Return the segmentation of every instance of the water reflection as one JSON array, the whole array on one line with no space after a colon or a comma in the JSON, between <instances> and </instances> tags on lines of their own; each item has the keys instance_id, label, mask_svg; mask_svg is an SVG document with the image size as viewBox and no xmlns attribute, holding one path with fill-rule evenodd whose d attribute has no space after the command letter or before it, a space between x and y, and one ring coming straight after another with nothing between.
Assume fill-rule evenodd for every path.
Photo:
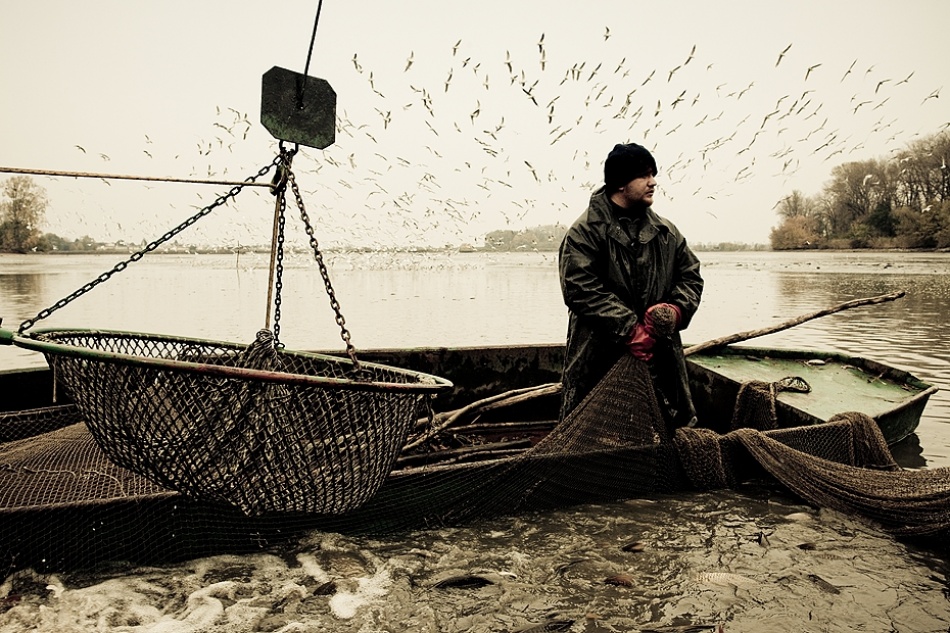
<instances>
[{"instance_id":1,"label":"water reflection","mask_svg":"<svg viewBox=\"0 0 950 633\"><path fill-rule=\"evenodd\" d=\"M0 317L6 316L11 317L26 311L35 303L36 297L44 295L45 283L48 276L43 273L37 272L33 273L10 273L6 274L0 273Z\"/></svg>"},{"instance_id":2,"label":"water reflection","mask_svg":"<svg viewBox=\"0 0 950 633\"><path fill-rule=\"evenodd\" d=\"M922 468L927 465L927 461L923 455L923 449L921 445L919 436L915 433L913 433L898 443L890 447L893 456L896 462L904 468Z\"/></svg>"}]
</instances>

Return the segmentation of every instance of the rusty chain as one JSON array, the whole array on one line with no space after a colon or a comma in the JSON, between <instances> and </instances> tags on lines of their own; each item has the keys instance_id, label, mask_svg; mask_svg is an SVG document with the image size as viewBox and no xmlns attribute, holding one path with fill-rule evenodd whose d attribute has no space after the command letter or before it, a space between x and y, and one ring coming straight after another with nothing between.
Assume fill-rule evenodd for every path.
<instances>
[{"instance_id":1,"label":"rusty chain","mask_svg":"<svg viewBox=\"0 0 950 633\"><path fill-rule=\"evenodd\" d=\"M341 331L341 337L346 347L346 351L353 364L354 371L359 373L360 367L355 348L351 341L351 336L345 325L345 320L331 283L328 271L313 228L309 216L306 211L304 203L293 173L288 167L287 179L295 198L305 229L319 269L324 282L330 305L335 314L335 319Z\"/></svg>"},{"instance_id":2,"label":"rusty chain","mask_svg":"<svg viewBox=\"0 0 950 633\"><path fill-rule=\"evenodd\" d=\"M279 161L274 178L272 192L277 197L278 209L277 214L276 247L273 286L274 295L273 302L274 311L273 328L275 347L281 350L284 346L279 339L283 284L282 280L285 238L286 214L286 186L290 172L291 163L296 150L286 151L281 143Z\"/></svg>"},{"instance_id":3,"label":"rusty chain","mask_svg":"<svg viewBox=\"0 0 950 633\"><path fill-rule=\"evenodd\" d=\"M203 208L180 224L132 255L127 259L117 264L110 270L101 274L96 278L49 307L40 311L34 318L23 321L18 328L18 334L22 334L28 329L34 326L36 322L44 319L102 283L108 281L113 275L126 269L130 263L136 262L143 258L145 254L153 251L166 242L170 240L218 207L232 199L243 190L244 186L255 181L263 176L280 163L282 156L277 156L272 162L259 170L257 174L247 178L244 183L234 186L226 193L220 196L209 205Z\"/></svg>"},{"instance_id":4,"label":"rusty chain","mask_svg":"<svg viewBox=\"0 0 950 633\"><path fill-rule=\"evenodd\" d=\"M280 198L274 307L274 337L278 346L282 347L279 341L284 246L285 222L285 204L286 183L290 184L302 220L332 308L348 355L353 364L354 371L360 371L359 361L331 282L325 261L291 167L292 159L297 150L285 150L282 142L279 155L270 163L262 168L254 175L246 179L244 183L252 183L268 173L272 169L277 168L272 184L272 192ZM195 214L113 267L51 306L39 312L34 318L23 321L18 328L18 334L22 334L34 325L111 278L115 274L125 270L129 264L138 261L191 226L217 208L237 196L245 188L243 183L235 186Z\"/></svg>"}]
</instances>

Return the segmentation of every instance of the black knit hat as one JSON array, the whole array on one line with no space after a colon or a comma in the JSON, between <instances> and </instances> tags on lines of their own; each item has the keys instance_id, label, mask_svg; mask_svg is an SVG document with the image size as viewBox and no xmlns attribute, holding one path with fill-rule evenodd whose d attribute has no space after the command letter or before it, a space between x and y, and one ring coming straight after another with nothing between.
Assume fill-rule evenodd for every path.
<instances>
[{"instance_id":1,"label":"black knit hat","mask_svg":"<svg viewBox=\"0 0 950 633\"><path fill-rule=\"evenodd\" d=\"M606 158L604 166L605 182L606 190L610 192L622 187L632 180L650 173L655 175L657 171L656 162L646 147L633 143L615 145Z\"/></svg>"}]
</instances>

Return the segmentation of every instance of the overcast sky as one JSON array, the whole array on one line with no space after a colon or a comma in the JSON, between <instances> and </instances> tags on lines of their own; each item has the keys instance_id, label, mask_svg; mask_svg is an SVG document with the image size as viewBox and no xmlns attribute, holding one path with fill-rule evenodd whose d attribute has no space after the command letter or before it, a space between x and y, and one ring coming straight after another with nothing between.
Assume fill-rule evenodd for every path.
<instances>
[{"instance_id":1,"label":"overcast sky","mask_svg":"<svg viewBox=\"0 0 950 633\"><path fill-rule=\"evenodd\" d=\"M915 140L948 129L950 114L944 83L950 75L950 1L930 0L679 2L593 1L581 3L483 0L474 4L420 0L325 1L308 74L326 79L338 94L336 143L324 150L302 148L293 165L321 243L391 245L475 242L489 230L573 222L602 178L602 161L614 143L634 141L651 148L661 168L655 210L675 221L691 242L767 242L777 201L795 189L812 196L829 180L833 166L850 161L890 158ZM318 3L290 0L274 3L214 0L2 2L0 26L0 166L145 175L243 179L274 159L277 143L260 124L261 75L275 65L302 73ZM213 200L222 188L37 177L49 194L48 230L67 236L150 241ZM266 190L249 190L190 229L184 242L267 243L273 202Z\"/></svg>"}]
</instances>

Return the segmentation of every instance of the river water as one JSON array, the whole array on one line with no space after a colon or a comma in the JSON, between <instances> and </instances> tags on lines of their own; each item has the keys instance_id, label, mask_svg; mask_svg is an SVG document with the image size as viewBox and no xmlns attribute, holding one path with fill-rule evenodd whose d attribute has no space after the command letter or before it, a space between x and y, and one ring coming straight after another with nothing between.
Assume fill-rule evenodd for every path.
<instances>
[{"instance_id":1,"label":"river water","mask_svg":"<svg viewBox=\"0 0 950 633\"><path fill-rule=\"evenodd\" d=\"M554 619L573 620L570 631L634 631L665 625L709 622L727 631L947 631L950 620L950 555L942 544L900 541L857 519L809 507L771 486L734 491L663 497L493 519L460 527L374 538L315 533L291 547L248 556L211 557L163 567L88 570L80 574L17 574L0 587L0 631L508 631ZM713 253L700 253L707 282L702 308L683 337L687 344L774 324L846 301L903 290L906 296L894 302L839 312L748 343L760 346L819 348L865 356L895 365L942 389L932 397L916 434L893 450L905 468L950 468L950 337L945 326L950 309L950 253L761 252ZM327 255L330 278L354 344L359 348L562 342L567 315L560 298L554 253L371 253ZM150 255L39 322L38 327L95 327L247 342L266 321L267 258L262 255ZM113 255L0 255L0 316L9 330L80 288L123 258ZM313 256L293 255L286 260L280 319L282 341L291 349L344 349ZM41 356L15 347L0 347L0 369L44 365ZM439 579L475 573L491 584L443 589L434 586ZM337 584L330 596L316 589L329 579ZM635 553L621 548L635 540L643 543Z\"/></svg>"}]
</instances>

